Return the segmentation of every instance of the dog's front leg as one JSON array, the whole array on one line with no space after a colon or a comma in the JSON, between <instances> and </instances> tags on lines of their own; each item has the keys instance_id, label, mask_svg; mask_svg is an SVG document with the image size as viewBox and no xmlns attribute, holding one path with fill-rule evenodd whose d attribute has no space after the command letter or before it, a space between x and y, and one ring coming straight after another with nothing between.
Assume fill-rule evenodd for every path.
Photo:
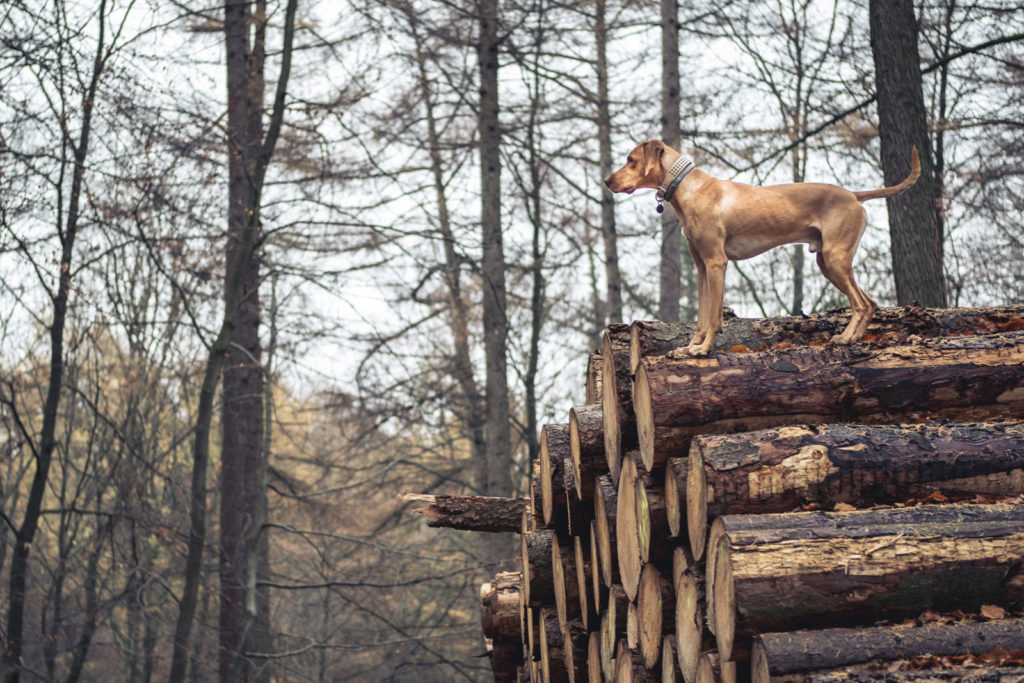
<instances>
[{"instance_id":1,"label":"dog's front leg","mask_svg":"<svg viewBox=\"0 0 1024 683\"><path fill-rule=\"evenodd\" d=\"M698 274L702 276L700 280L703 286L699 288L698 330L687 349L687 353L692 356L706 356L712 351L716 337L722 329L722 314L725 274L728 261L724 253L707 260L701 260L701 265L698 269Z\"/></svg>"}]
</instances>

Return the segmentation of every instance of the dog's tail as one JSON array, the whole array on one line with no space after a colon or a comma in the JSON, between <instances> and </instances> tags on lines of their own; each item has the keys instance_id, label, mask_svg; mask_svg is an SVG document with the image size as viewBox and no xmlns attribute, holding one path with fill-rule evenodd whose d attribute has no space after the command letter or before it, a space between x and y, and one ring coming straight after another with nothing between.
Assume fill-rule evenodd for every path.
<instances>
[{"instance_id":1,"label":"dog's tail","mask_svg":"<svg viewBox=\"0 0 1024 683\"><path fill-rule=\"evenodd\" d=\"M921 170L919 157L916 145L912 149L911 158L912 168L907 178L897 185L882 188L875 190L855 192L853 193L859 202L879 198L883 198L901 194L912 186L920 176Z\"/></svg>"}]
</instances>

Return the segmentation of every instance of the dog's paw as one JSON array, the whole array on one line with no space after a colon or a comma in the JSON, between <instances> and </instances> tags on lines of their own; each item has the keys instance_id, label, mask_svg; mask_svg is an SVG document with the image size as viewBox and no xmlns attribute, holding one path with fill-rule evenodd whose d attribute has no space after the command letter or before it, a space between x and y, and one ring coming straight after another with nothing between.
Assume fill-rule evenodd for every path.
<instances>
[{"instance_id":1,"label":"dog's paw","mask_svg":"<svg viewBox=\"0 0 1024 683\"><path fill-rule=\"evenodd\" d=\"M706 357L709 353L710 349L703 344L691 344L684 349L688 357Z\"/></svg>"}]
</instances>

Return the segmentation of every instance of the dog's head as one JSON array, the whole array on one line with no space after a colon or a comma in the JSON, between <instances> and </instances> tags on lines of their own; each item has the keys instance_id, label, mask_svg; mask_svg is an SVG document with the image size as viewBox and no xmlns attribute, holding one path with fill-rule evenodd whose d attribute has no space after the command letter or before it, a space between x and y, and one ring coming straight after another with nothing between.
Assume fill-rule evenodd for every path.
<instances>
[{"instance_id":1,"label":"dog's head","mask_svg":"<svg viewBox=\"0 0 1024 683\"><path fill-rule=\"evenodd\" d=\"M611 191L617 193L622 192L631 193L640 188L657 188L664 177L664 172L662 161L666 147L660 140L649 140L638 145L629 153L625 165L605 178L604 182Z\"/></svg>"}]
</instances>

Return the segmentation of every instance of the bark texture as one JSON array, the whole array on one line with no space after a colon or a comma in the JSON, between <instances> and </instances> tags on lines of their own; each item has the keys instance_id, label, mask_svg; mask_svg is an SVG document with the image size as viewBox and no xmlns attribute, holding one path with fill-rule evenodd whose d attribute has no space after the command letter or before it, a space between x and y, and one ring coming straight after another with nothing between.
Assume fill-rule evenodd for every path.
<instances>
[{"instance_id":1,"label":"bark texture","mask_svg":"<svg viewBox=\"0 0 1024 683\"><path fill-rule=\"evenodd\" d=\"M403 499L411 501L427 503L427 507L417 509L413 512L429 519L428 526L449 528L472 531L497 533L506 532L522 532L522 516L529 506L529 500L525 498L508 498L472 496L404 494Z\"/></svg>"}]
</instances>

